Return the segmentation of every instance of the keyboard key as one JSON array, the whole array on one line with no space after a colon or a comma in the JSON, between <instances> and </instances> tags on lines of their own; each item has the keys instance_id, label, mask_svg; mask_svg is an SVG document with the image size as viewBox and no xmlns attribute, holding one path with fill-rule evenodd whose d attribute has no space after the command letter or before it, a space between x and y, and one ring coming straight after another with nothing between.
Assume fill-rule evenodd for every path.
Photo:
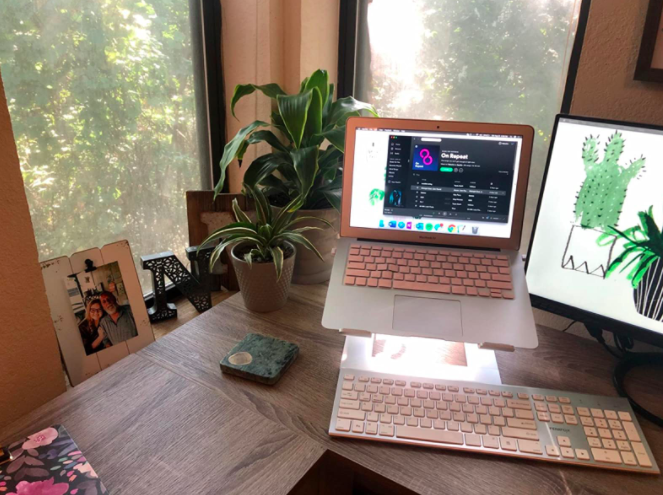
<instances>
[{"instance_id":1,"label":"keyboard key","mask_svg":"<svg viewBox=\"0 0 663 495\"><path fill-rule=\"evenodd\" d=\"M584 449L575 449L575 451L576 457L580 460L590 460L590 456L588 451Z\"/></svg>"},{"instance_id":2,"label":"keyboard key","mask_svg":"<svg viewBox=\"0 0 663 495\"><path fill-rule=\"evenodd\" d=\"M377 434L378 428L378 424L375 422L367 422L366 425L366 434L375 435Z\"/></svg>"},{"instance_id":3,"label":"keyboard key","mask_svg":"<svg viewBox=\"0 0 663 495\"><path fill-rule=\"evenodd\" d=\"M548 456L555 457L559 457L560 453L558 447L553 445L546 445L546 452Z\"/></svg>"},{"instance_id":4,"label":"keyboard key","mask_svg":"<svg viewBox=\"0 0 663 495\"><path fill-rule=\"evenodd\" d=\"M633 451L637 459L639 464L643 467L652 467L652 463L649 457L643 444L638 442L632 442Z\"/></svg>"},{"instance_id":5,"label":"keyboard key","mask_svg":"<svg viewBox=\"0 0 663 495\"><path fill-rule=\"evenodd\" d=\"M532 420L525 420L512 418L508 418L507 423L509 427L525 429L537 431L537 427L536 422Z\"/></svg>"},{"instance_id":6,"label":"keyboard key","mask_svg":"<svg viewBox=\"0 0 663 495\"><path fill-rule=\"evenodd\" d=\"M623 426L627 436L630 441L635 442L639 442L642 440L641 439L633 423L629 422L626 422L626 420L624 420Z\"/></svg>"},{"instance_id":7,"label":"keyboard key","mask_svg":"<svg viewBox=\"0 0 663 495\"><path fill-rule=\"evenodd\" d=\"M633 453L629 452L621 452L621 454L624 464L631 466L637 466L637 462L635 457Z\"/></svg>"},{"instance_id":8,"label":"keyboard key","mask_svg":"<svg viewBox=\"0 0 663 495\"><path fill-rule=\"evenodd\" d=\"M469 446L473 446L480 447L482 446L482 443L481 436L476 434L471 434L469 433L465 435L465 444Z\"/></svg>"},{"instance_id":9,"label":"keyboard key","mask_svg":"<svg viewBox=\"0 0 663 495\"><path fill-rule=\"evenodd\" d=\"M360 421L352 421L352 432L355 433L363 433L364 431L364 423Z\"/></svg>"},{"instance_id":10,"label":"keyboard key","mask_svg":"<svg viewBox=\"0 0 663 495\"><path fill-rule=\"evenodd\" d=\"M510 451L517 451L517 442L515 439L509 438L500 437L500 444L503 450Z\"/></svg>"},{"instance_id":11,"label":"keyboard key","mask_svg":"<svg viewBox=\"0 0 663 495\"><path fill-rule=\"evenodd\" d=\"M597 448L592 448L591 451L595 461L602 463L618 464L622 464L622 459L619 452L614 450L601 449Z\"/></svg>"},{"instance_id":12,"label":"keyboard key","mask_svg":"<svg viewBox=\"0 0 663 495\"><path fill-rule=\"evenodd\" d=\"M521 452L542 455L543 453L541 445L539 441L535 441L519 439L518 442L518 447Z\"/></svg>"},{"instance_id":13,"label":"keyboard key","mask_svg":"<svg viewBox=\"0 0 663 495\"><path fill-rule=\"evenodd\" d=\"M414 440L419 440L440 443L463 445L464 441L463 434L458 432L437 430L435 429L426 429L414 428L406 426L396 426L396 437Z\"/></svg>"},{"instance_id":14,"label":"keyboard key","mask_svg":"<svg viewBox=\"0 0 663 495\"><path fill-rule=\"evenodd\" d=\"M539 436L537 431L526 430L517 428L507 427L502 427L502 435L505 437L522 439L535 440L539 440Z\"/></svg>"},{"instance_id":15,"label":"keyboard key","mask_svg":"<svg viewBox=\"0 0 663 495\"><path fill-rule=\"evenodd\" d=\"M575 454L573 449L569 447L560 447L560 452L561 450L562 457L571 459L575 458Z\"/></svg>"},{"instance_id":16,"label":"keyboard key","mask_svg":"<svg viewBox=\"0 0 663 495\"><path fill-rule=\"evenodd\" d=\"M380 424L379 429L380 430L379 434L380 436L384 436L393 437L394 435L394 426L390 424Z\"/></svg>"},{"instance_id":17,"label":"keyboard key","mask_svg":"<svg viewBox=\"0 0 663 495\"><path fill-rule=\"evenodd\" d=\"M336 429L339 431L349 432L351 428L351 421L346 419L337 418L336 423Z\"/></svg>"},{"instance_id":18,"label":"keyboard key","mask_svg":"<svg viewBox=\"0 0 663 495\"><path fill-rule=\"evenodd\" d=\"M619 411L618 414L620 420L625 421L631 422L632 420L630 413L622 411Z\"/></svg>"},{"instance_id":19,"label":"keyboard key","mask_svg":"<svg viewBox=\"0 0 663 495\"><path fill-rule=\"evenodd\" d=\"M565 436L557 436L557 441L559 446L562 447L571 447L571 442L569 437Z\"/></svg>"},{"instance_id":20,"label":"keyboard key","mask_svg":"<svg viewBox=\"0 0 663 495\"><path fill-rule=\"evenodd\" d=\"M354 420L364 420L366 413L362 411L351 410L345 409L339 409L337 414L338 418ZM349 425L347 430L349 432Z\"/></svg>"},{"instance_id":21,"label":"keyboard key","mask_svg":"<svg viewBox=\"0 0 663 495\"><path fill-rule=\"evenodd\" d=\"M590 447L601 448L602 448L602 444L601 440L597 438L589 437L587 439L590 446Z\"/></svg>"}]
</instances>

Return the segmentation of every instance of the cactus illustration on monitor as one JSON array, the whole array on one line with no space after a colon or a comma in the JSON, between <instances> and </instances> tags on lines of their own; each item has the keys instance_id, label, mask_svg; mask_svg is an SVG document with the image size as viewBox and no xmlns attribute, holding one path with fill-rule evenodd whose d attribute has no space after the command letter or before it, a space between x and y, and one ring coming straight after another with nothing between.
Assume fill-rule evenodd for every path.
<instances>
[{"instance_id":1,"label":"cactus illustration on monitor","mask_svg":"<svg viewBox=\"0 0 663 495\"><path fill-rule=\"evenodd\" d=\"M582 148L582 160L586 176L578 193L574 209L575 220L576 224L572 226L563 256L561 267L604 278L611 262L612 250L617 239L613 230L618 224L629 185L645 167L646 158L642 156L633 160L626 166L620 165L620 160L625 149L625 140L619 131L615 131L608 140L601 160L599 149L600 144L599 137L591 135L585 139ZM602 240L599 245L596 241L600 236ZM613 242L605 238L606 232Z\"/></svg>"},{"instance_id":2,"label":"cactus illustration on monitor","mask_svg":"<svg viewBox=\"0 0 663 495\"><path fill-rule=\"evenodd\" d=\"M599 161L598 138L590 135L583 144L582 157L586 174L586 178L580 190L575 206L575 217L583 229L599 229L606 231L618 223L629 184L645 166L645 158L641 157L633 161L626 167L620 166L619 161L624 149L624 140L620 132L615 132L609 139L605 149L603 160Z\"/></svg>"}]
</instances>

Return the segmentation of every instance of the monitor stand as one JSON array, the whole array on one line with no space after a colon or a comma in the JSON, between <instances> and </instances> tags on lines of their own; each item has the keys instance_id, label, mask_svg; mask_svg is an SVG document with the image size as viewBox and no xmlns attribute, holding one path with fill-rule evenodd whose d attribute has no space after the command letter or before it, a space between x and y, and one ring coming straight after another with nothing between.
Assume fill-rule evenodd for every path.
<instances>
[{"instance_id":1,"label":"monitor stand","mask_svg":"<svg viewBox=\"0 0 663 495\"><path fill-rule=\"evenodd\" d=\"M479 349L478 345L415 337L405 337L381 334L370 334L370 336L347 335L342 356L341 368L424 378L457 380L498 385L502 384L494 351L487 349Z\"/></svg>"}]
</instances>

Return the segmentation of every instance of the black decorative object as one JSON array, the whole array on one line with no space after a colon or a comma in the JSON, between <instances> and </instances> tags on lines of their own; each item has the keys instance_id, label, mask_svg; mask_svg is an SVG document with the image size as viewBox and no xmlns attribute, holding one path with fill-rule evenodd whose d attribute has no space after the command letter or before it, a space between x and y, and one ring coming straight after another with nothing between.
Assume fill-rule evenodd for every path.
<instances>
[{"instance_id":1,"label":"black decorative object","mask_svg":"<svg viewBox=\"0 0 663 495\"><path fill-rule=\"evenodd\" d=\"M204 312L211 308L211 279L209 271L209 259L213 251L214 246L198 250L197 246L187 248L187 258L198 266L198 280L193 276L173 253L169 251L141 257L142 268L152 272L152 282L154 294L154 305L147 310L151 322L157 322L177 316L177 310L174 304L167 302L165 280L165 275L175 284L182 294L186 296L199 313Z\"/></svg>"}]
</instances>

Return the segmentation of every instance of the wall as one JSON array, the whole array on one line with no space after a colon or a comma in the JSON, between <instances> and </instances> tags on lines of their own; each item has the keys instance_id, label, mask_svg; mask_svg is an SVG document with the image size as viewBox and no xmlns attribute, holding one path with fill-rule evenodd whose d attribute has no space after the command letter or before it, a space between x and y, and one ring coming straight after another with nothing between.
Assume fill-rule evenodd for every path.
<instances>
[{"instance_id":1,"label":"wall","mask_svg":"<svg viewBox=\"0 0 663 495\"><path fill-rule=\"evenodd\" d=\"M2 176L0 183L0 238L2 242L0 253L0 428L11 421L46 402L65 391L65 383L53 324L51 319L40 267L38 263L38 254L6 100L0 76L0 172Z\"/></svg>"},{"instance_id":2,"label":"wall","mask_svg":"<svg viewBox=\"0 0 663 495\"><path fill-rule=\"evenodd\" d=\"M633 77L644 25L649 0L593 0L591 6L590 13L572 101L572 113L582 115L663 125L663 84L635 81Z\"/></svg>"},{"instance_id":3,"label":"wall","mask_svg":"<svg viewBox=\"0 0 663 495\"><path fill-rule=\"evenodd\" d=\"M227 114L227 138L231 139L241 128L256 120L269 121L273 103L261 94L254 94L243 98L236 108L236 119L230 112L230 103L235 85L248 83L261 84L276 82L288 93L297 93L301 80L319 68L328 69L331 81L335 83L337 75L339 0L220 0L222 5L223 38L222 42ZM249 147L244 159L244 163L241 169L236 161L229 166L229 188L231 192L241 191L242 176L246 167L255 157L270 151L266 144Z\"/></svg>"}]
</instances>

